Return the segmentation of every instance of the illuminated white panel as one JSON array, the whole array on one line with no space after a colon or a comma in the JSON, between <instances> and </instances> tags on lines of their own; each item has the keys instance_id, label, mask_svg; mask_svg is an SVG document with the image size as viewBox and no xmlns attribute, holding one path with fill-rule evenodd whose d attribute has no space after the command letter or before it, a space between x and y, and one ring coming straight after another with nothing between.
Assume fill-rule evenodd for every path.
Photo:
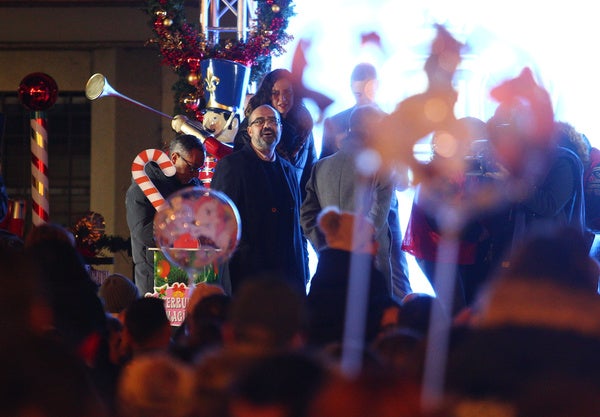
<instances>
[{"instance_id":1,"label":"illuminated white panel","mask_svg":"<svg viewBox=\"0 0 600 417\"><path fill-rule=\"evenodd\" d=\"M326 112L332 115L352 105L353 99L349 87L350 72L355 64L362 61L372 62L379 67L381 84L378 100L384 110L390 111L404 98L422 91L426 82L422 67L434 34L433 23L444 24L458 40L468 45L456 78L459 97L455 111L458 117L470 115L487 120L493 113L496 104L489 100L489 89L503 80L517 75L524 66L531 67L537 79L551 93L557 119L568 122L586 134L593 144L600 145L600 128L597 122L598 96L600 89L595 50L600 29L595 13L590 12L590 3L579 0L558 3L511 0L495 3L467 0L435 0L424 2L399 2L395 0L300 0L295 2L296 16L290 19L289 29L296 39L308 39L312 42L307 56L309 64L303 81L311 87L331 96L335 101ZM292 43L287 48L290 53L273 59L273 67L290 68L292 52L296 45ZM361 45L361 33L377 32L381 40L380 47L373 44ZM428 284L421 284L420 271L413 264L412 277L418 290L427 290ZM404 220L409 216L412 195L409 191L404 199L401 214ZM318 150L321 142L322 125L317 123L314 133ZM316 115L316 108L308 102L311 112Z\"/></svg>"}]
</instances>

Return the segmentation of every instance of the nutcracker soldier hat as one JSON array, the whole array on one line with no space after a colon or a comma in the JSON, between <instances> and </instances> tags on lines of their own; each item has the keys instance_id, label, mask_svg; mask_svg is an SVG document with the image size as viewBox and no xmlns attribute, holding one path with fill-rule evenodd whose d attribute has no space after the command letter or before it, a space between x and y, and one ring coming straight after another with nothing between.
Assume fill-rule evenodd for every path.
<instances>
[{"instance_id":1,"label":"nutcracker soldier hat","mask_svg":"<svg viewBox=\"0 0 600 417\"><path fill-rule=\"evenodd\" d=\"M204 92L204 96L206 101L206 109L228 112L239 113L243 107L249 81L250 73L250 68L242 64L233 61L222 59L205 59L200 62L200 67Z\"/></svg>"}]
</instances>

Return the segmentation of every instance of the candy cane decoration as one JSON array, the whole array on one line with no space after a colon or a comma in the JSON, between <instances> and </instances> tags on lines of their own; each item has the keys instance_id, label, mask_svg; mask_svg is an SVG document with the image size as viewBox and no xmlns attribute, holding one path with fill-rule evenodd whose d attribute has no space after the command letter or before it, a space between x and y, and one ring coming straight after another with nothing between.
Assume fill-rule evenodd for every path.
<instances>
[{"instance_id":1,"label":"candy cane decoration","mask_svg":"<svg viewBox=\"0 0 600 417\"><path fill-rule=\"evenodd\" d=\"M134 160L131 167L132 176L134 180L142 190L148 199L157 211L169 206L166 201L145 172L145 166L150 162L154 162L158 164L164 174L169 177L175 175L176 171L175 167L169 158L167 154L160 150L156 149L146 149L138 154Z\"/></svg>"},{"instance_id":2,"label":"candy cane decoration","mask_svg":"<svg viewBox=\"0 0 600 417\"><path fill-rule=\"evenodd\" d=\"M48 170L48 160L47 145L48 137L46 127L46 119L42 116L42 112L32 112L32 117L30 121L31 131L31 138L30 142L31 152L31 166L32 182L31 186L32 204L32 222L36 226L46 223L49 219L49 208L48 195L49 191Z\"/></svg>"}]
</instances>

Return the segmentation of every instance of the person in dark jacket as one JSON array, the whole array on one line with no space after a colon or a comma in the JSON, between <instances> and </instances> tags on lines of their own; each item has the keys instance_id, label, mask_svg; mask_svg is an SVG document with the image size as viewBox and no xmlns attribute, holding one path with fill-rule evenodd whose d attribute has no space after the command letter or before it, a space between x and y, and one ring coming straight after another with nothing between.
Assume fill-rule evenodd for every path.
<instances>
[{"instance_id":1,"label":"person in dark jacket","mask_svg":"<svg viewBox=\"0 0 600 417\"><path fill-rule=\"evenodd\" d=\"M353 112L357 107L368 105L376 105L375 100L375 96L379 85L377 75L377 70L372 64L364 62L356 65L352 72L350 80L350 87L355 100L355 105L325 119L323 125L323 135L321 148L320 159L331 155L338 151L344 138L349 135L350 125L350 119Z\"/></svg>"},{"instance_id":2,"label":"person in dark jacket","mask_svg":"<svg viewBox=\"0 0 600 417\"><path fill-rule=\"evenodd\" d=\"M377 245L374 239L375 229L371 221L361 216L357 216L350 212L340 212L337 207L329 206L322 211L318 219L318 224L326 238L327 246L319 250L319 259L316 272L311 281L311 286L307 301L309 316L309 325L308 340L310 345L323 348L341 343L344 336L344 330L348 305L355 307L363 303L346 303L351 273L362 269L366 274L358 277L364 284L366 301L365 305L366 319L364 333L364 344L372 342L377 334L384 310L392 304L385 278L379 270L375 268L374 255L377 249Z\"/></svg>"},{"instance_id":3,"label":"person in dark jacket","mask_svg":"<svg viewBox=\"0 0 600 417\"><path fill-rule=\"evenodd\" d=\"M540 138L532 138L526 130L520 128L522 114L526 114L527 109L517 102L508 102L500 105L493 116L488 122L489 139L497 167L489 176L500 183L510 198L510 205L494 221L486 224L492 237L493 255L492 266L507 267L509 263L508 257L514 245L533 232L555 226L570 226L585 236L585 210L583 190L583 164L574 152L561 146L553 134L555 124L550 125L550 134Z\"/></svg>"},{"instance_id":4,"label":"person in dark jacket","mask_svg":"<svg viewBox=\"0 0 600 417\"><path fill-rule=\"evenodd\" d=\"M147 249L155 246L153 228L153 222L156 211L153 205L136 182L133 181L126 194L126 204L127 222L131 236L132 254L134 265L134 279L141 296L147 293L152 293L154 289L154 278L153 253ZM204 164L205 156L205 148L199 139L191 135L179 135L172 140L169 146L168 153L171 161L176 169L176 174L171 177L165 176L160 167L153 162L148 163L145 168L146 173L163 198L167 199L170 194L187 186L201 186L198 175Z\"/></svg>"},{"instance_id":5,"label":"person in dark jacket","mask_svg":"<svg viewBox=\"0 0 600 417\"><path fill-rule=\"evenodd\" d=\"M249 101L245 111L246 117L242 122L234 141L234 150L239 150L245 144L250 142L250 136L247 130L250 115L254 109L266 103L276 109L280 115L281 123L281 139L276 149L278 154L292 164L296 170L302 198L305 196L305 187L311 172L312 167L317 158L312 131L313 127L313 121L310 113L303 103L302 99L297 93L291 72L284 69L276 69L265 76L256 93Z\"/></svg>"},{"instance_id":6,"label":"person in dark jacket","mask_svg":"<svg viewBox=\"0 0 600 417\"><path fill-rule=\"evenodd\" d=\"M308 279L308 270L307 257L299 221L300 193L296 172L293 166L276 152L276 148L281 138L281 120L278 111L269 105L261 105L255 109L248 118L247 132L252 139L242 149L223 158L216 167L211 185L212 189L226 194L238 209L241 221L241 237L237 248L230 260L221 269L220 273L222 285L229 294L234 295L242 282L254 276L265 273L277 274L305 294L305 286Z\"/></svg>"}]
</instances>

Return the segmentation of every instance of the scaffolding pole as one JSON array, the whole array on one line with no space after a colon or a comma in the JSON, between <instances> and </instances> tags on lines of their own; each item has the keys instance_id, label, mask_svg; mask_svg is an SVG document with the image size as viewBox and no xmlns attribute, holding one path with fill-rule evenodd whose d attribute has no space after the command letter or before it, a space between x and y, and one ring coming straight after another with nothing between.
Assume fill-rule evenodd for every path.
<instances>
[{"instance_id":1,"label":"scaffolding pole","mask_svg":"<svg viewBox=\"0 0 600 417\"><path fill-rule=\"evenodd\" d=\"M202 33L209 44L214 45L219 42L221 33L236 33L237 41L246 41L248 33L252 25L252 22L256 20L256 0L200 0L200 11L199 22ZM236 26L229 26L221 25L221 20L231 22L235 16Z\"/></svg>"}]
</instances>

